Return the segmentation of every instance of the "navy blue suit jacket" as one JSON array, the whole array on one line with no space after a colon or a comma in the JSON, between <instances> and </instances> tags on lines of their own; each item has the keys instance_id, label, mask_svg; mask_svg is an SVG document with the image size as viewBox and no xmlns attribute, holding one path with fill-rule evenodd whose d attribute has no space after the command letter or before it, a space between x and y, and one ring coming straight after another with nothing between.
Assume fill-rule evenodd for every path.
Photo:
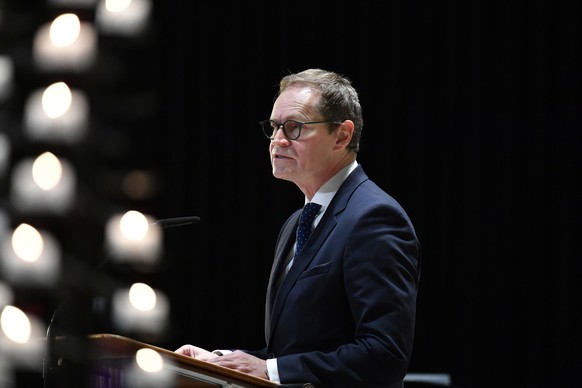
<instances>
[{"instance_id":1,"label":"navy blue suit jacket","mask_svg":"<svg viewBox=\"0 0 582 388\"><path fill-rule=\"evenodd\" d=\"M412 224L402 207L391 197L370 180L359 165L343 183L301 253L295 260L278 293L273 290L276 275L294 242L299 210L292 215L283 226L276 244L275 257L267 292L266 311L266 349L255 353L264 357L276 357L281 383L313 383L317 387L400 387L407 370L412 349L419 273L420 247Z\"/></svg>"}]
</instances>

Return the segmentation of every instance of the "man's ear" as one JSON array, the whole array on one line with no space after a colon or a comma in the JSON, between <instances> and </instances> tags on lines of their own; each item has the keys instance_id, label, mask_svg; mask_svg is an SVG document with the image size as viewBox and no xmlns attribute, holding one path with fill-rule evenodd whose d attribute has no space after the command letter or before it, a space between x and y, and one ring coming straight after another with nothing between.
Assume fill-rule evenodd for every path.
<instances>
[{"instance_id":1,"label":"man's ear","mask_svg":"<svg viewBox=\"0 0 582 388\"><path fill-rule=\"evenodd\" d=\"M344 120L336 129L336 148L346 148L351 141L354 129L354 125L353 121L349 120Z\"/></svg>"}]
</instances>

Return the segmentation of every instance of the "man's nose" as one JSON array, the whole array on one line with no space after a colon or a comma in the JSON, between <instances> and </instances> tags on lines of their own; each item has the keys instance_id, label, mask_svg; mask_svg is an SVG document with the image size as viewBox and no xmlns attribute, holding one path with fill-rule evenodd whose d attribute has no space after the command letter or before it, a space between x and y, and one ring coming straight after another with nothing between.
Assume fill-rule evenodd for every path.
<instances>
[{"instance_id":1,"label":"man's nose","mask_svg":"<svg viewBox=\"0 0 582 388\"><path fill-rule=\"evenodd\" d=\"M284 141L285 142L289 142L289 141L285 135L283 130L283 126L281 124L274 133L272 141L275 142L275 141L280 142Z\"/></svg>"}]
</instances>

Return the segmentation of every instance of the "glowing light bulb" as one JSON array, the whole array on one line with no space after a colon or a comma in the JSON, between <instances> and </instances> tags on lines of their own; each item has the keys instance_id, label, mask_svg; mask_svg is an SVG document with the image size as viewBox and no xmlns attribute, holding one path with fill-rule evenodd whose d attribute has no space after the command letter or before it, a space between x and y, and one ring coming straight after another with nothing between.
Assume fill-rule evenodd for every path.
<instances>
[{"instance_id":1,"label":"glowing light bulb","mask_svg":"<svg viewBox=\"0 0 582 388\"><path fill-rule=\"evenodd\" d=\"M32 176L35 183L42 189L47 191L57 186L61 179L63 172L62 165L59 159L55 155L50 152L46 152L37 157L32 166Z\"/></svg>"},{"instance_id":2,"label":"glowing light bulb","mask_svg":"<svg viewBox=\"0 0 582 388\"><path fill-rule=\"evenodd\" d=\"M30 321L25 313L16 307L8 305L9 306L4 307L0 316L0 326L6 337L15 342L22 344L26 343L29 341L32 329Z\"/></svg>"},{"instance_id":3,"label":"glowing light bulb","mask_svg":"<svg viewBox=\"0 0 582 388\"><path fill-rule=\"evenodd\" d=\"M125 288L117 290L112 297L112 317L114 324L125 330L139 331L146 333L160 333L167 329L169 314L169 301L163 291L153 289L148 285L141 283L135 283L129 289Z\"/></svg>"},{"instance_id":4,"label":"glowing light bulb","mask_svg":"<svg viewBox=\"0 0 582 388\"><path fill-rule=\"evenodd\" d=\"M44 243L42 235L33 227L27 224L23 223L14 230L12 237L12 247L16 255L23 260L29 262L34 262L38 260L42 254L44 247Z\"/></svg>"},{"instance_id":5,"label":"glowing light bulb","mask_svg":"<svg viewBox=\"0 0 582 388\"><path fill-rule=\"evenodd\" d=\"M149 228L149 224L147 218L141 213L137 211L132 210L125 213L122 217L120 221L120 229L123 236L130 240L135 241L142 240L147 235Z\"/></svg>"},{"instance_id":6,"label":"glowing light bulb","mask_svg":"<svg viewBox=\"0 0 582 388\"><path fill-rule=\"evenodd\" d=\"M107 34L118 34L130 36L134 36L144 31L149 23L150 16L152 12L152 0L105 0L99 2L96 11L95 23L98 29Z\"/></svg>"},{"instance_id":7,"label":"glowing light bulb","mask_svg":"<svg viewBox=\"0 0 582 388\"><path fill-rule=\"evenodd\" d=\"M129 293L129 299L132 306L141 311L150 311L154 309L156 304L156 293L151 287L146 284L142 283L136 283L131 286Z\"/></svg>"},{"instance_id":8,"label":"glowing light bulb","mask_svg":"<svg viewBox=\"0 0 582 388\"><path fill-rule=\"evenodd\" d=\"M51 43L56 47L60 48L72 45L79 37L81 29L81 24L79 18L74 14L69 13L61 15L54 19L50 26L49 32Z\"/></svg>"},{"instance_id":9,"label":"glowing light bulb","mask_svg":"<svg viewBox=\"0 0 582 388\"><path fill-rule=\"evenodd\" d=\"M144 371L152 373L160 372L163 368L164 364L162 356L156 351L152 349L144 348L136 351L136 362L139 368L140 368Z\"/></svg>"},{"instance_id":10,"label":"glowing light bulb","mask_svg":"<svg viewBox=\"0 0 582 388\"><path fill-rule=\"evenodd\" d=\"M132 0L106 0L105 5L107 11L114 13L121 12L127 9L130 5Z\"/></svg>"},{"instance_id":11,"label":"glowing light bulb","mask_svg":"<svg viewBox=\"0 0 582 388\"><path fill-rule=\"evenodd\" d=\"M71 107L72 103L72 93L68 86L63 82L57 82L46 88L42 95L42 106L43 110L47 116L52 119L55 119L60 117L67 113Z\"/></svg>"},{"instance_id":12,"label":"glowing light bulb","mask_svg":"<svg viewBox=\"0 0 582 388\"><path fill-rule=\"evenodd\" d=\"M110 250L112 257L118 260L123 261L150 265L155 263L159 258L163 248L162 244L163 236L161 228L153 223L154 219L150 216L146 215L134 210L130 210L123 214L115 214L110 217L106 224L105 236L107 245Z\"/></svg>"}]
</instances>

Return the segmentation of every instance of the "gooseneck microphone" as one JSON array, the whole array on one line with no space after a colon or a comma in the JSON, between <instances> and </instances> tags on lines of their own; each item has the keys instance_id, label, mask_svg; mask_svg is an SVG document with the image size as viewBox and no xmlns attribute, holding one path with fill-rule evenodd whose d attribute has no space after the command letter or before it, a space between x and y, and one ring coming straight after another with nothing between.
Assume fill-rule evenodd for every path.
<instances>
[{"instance_id":1,"label":"gooseneck microphone","mask_svg":"<svg viewBox=\"0 0 582 388\"><path fill-rule=\"evenodd\" d=\"M175 227L185 226L197 223L200 221L200 217L196 216L185 216L187 217L168 218L164 219L160 219L153 223L154 225L158 225L165 229Z\"/></svg>"}]
</instances>

